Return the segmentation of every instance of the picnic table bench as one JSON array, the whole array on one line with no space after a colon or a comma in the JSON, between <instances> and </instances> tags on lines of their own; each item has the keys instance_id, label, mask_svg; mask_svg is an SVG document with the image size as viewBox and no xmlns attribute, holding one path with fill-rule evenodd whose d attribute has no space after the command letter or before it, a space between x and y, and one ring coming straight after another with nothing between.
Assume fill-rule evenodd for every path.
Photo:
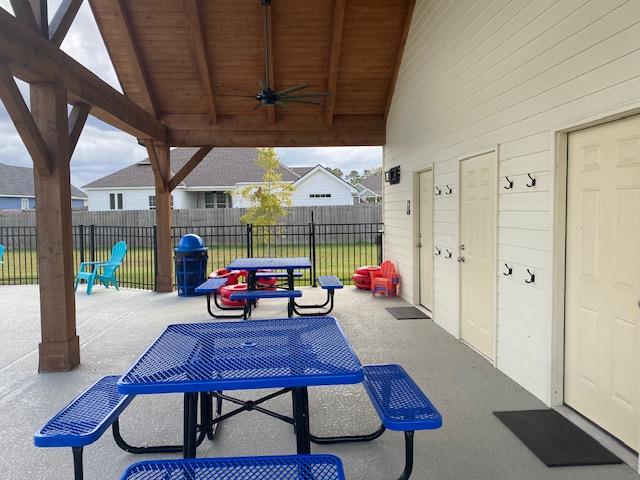
<instances>
[{"instance_id":1,"label":"picnic table bench","mask_svg":"<svg viewBox=\"0 0 640 480\"><path fill-rule=\"evenodd\" d=\"M230 296L231 300L245 300L244 316L245 320L251 316L252 306L255 300L262 299L287 298L288 299L298 298L302 296L302 292L299 290L273 290L260 289L256 290L249 290L237 292L233 292ZM288 317L292 317L293 313L292 303L288 301L287 308Z\"/></svg>"},{"instance_id":2,"label":"picnic table bench","mask_svg":"<svg viewBox=\"0 0 640 480\"><path fill-rule=\"evenodd\" d=\"M311 440L316 443L323 444L372 441L380 437L387 430L404 431L405 439L405 465L399 480L408 480L412 474L414 453L413 442L415 430L426 430L437 429L442 426L442 416L423 392L404 369L398 365L390 365L374 365L364 366L364 379L363 383L371 401L382 423L379 429L372 433L364 435L325 437L311 435Z\"/></svg>"},{"instance_id":3,"label":"picnic table bench","mask_svg":"<svg viewBox=\"0 0 640 480\"><path fill-rule=\"evenodd\" d=\"M195 293L200 294L205 294L207 301L207 310L210 316L219 319L244 318L244 307L229 307L221 305L218 301L218 293L220 289L228 283L229 279L226 277L215 277L207 279L204 283L195 288ZM242 313L230 314L226 314L214 313L211 308L211 300L212 296L216 307L220 310L233 310L235 311L242 310Z\"/></svg>"},{"instance_id":4,"label":"picnic table bench","mask_svg":"<svg viewBox=\"0 0 640 480\"><path fill-rule=\"evenodd\" d=\"M103 377L66 406L34 434L34 443L36 447L72 447L75 480L83 480L83 448L97 441L111 425L114 438L119 447L131 453L170 453L183 451L181 446L137 447L129 445L121 436L119 430L119 416L136 396L118 393L117 382L120 377L115 375Z\"/></svg>"},{"instance_id":5,"label":"picnic table bench","mask_svg":"<svg viewBox=\"0 0 640 480\"><path fill-rule=\"evenodd\" d=\"M126 470L120 480L159 479L193 479L197 478L208 479L228 479L275 480L345 480L344 473L341 461L338 457L331 455L293 455L285 456L244 457L229 458L164 460L140 462L132 465Z\"/></svg>"},{"instance_id":6,"label":"picnic table bench","mask_svg":"<svg viewBox=\"0 0 640 480\"><path fill-rule=\"evenodd\" d=\"M317 277L318 283L323 290L326 290L327 294L326 301L321 304L312 305L300 304L294 301L293 311L300 316L307 316L328 315L333 310L334 304L334 294L336 289L341 289L344 287L338 276L328 275ZM307 309L315 310L312 312L306 312ZM322 311L317 310L327 307L329 307Z\"/></svg>"}]
</instances>

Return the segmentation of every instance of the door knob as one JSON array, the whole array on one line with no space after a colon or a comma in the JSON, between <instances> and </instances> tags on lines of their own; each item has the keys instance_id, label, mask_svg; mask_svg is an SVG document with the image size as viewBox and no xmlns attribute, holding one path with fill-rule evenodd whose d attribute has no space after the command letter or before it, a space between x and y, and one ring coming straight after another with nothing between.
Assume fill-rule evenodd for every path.
<instances>
[{"instance_id":1,"label":"door knob","mask_svg":"<svg viewBox=\"0 0 640 480\"><path fill-rule=\"evenodd\" d=\"M460 263L464 263L465 261L465 257L463 256L459 256L457 259L458 262Z\"/></svg>"}]
</instances>

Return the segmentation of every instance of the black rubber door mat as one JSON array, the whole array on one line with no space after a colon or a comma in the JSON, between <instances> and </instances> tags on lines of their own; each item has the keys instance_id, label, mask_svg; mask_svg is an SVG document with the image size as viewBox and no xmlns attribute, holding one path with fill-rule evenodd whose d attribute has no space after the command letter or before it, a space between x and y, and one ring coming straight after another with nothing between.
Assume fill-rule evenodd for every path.
<instances>
[{"instance_id":1,"label":"black rubber door mat","mask_svg":"<svg viewBox=\"0 0 640 480\"><path fill-rule=\"evenodd\" d=\"M399 320L422 319L430 319L430 317L420 310L414 307L390 307L385 309L395 318Z\"/></svg>"},{"instance_id":2,"label":"black rubber door mat","mask_svg":"<svg viewBox=\"0 0 640 480\"><path fill-rule=\"evenodd\" d=\"M584 431L556 411L551 409L544 410L531 410L494 412L495 416L525 444L547 467L579 466L594 465L619 464L623 461L612 453Z\"/></svg>"}]
</instances>

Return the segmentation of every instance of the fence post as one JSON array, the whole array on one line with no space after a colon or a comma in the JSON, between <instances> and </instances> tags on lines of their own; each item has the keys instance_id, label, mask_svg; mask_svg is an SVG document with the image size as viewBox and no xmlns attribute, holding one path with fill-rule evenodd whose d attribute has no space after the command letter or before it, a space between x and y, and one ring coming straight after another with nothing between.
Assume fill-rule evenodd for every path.
<instances>
[{"instance_id":1,"label":"fence post","mask_svg":"<svg viewBox=\"0 0 640 480\"><path fill-rule=\"evenodd\" d=\"M90 228L90 261L94 262L95 260L95 225L91 223Z\"/></svg>"},{"instance_id":2,"label":"fence post","mask_svg":"<svg viewBox=\"0 0 640 480\"><path fill-rule=\"evenodd\" d=\"M154 291L157 291L157 271L158 267L157 252L157 226L153 224L152 237L153 261L154 269L153 273Z\"/></svg>"},{"instance_id":3,"label":"fence post","mask_svg":"<svg viewBox=\"0 0 640 480\"><path fill-rule=\"evenodd\" d=\"M382 264L383 258L383 233L384 233L382 229L378 230L376 239L377 249L378 265Z\"/></svg>"},{"instance_id":4,"label":"fence post","mask_svg":"<svg viewBox=\"0 0 640 480\"><path fill-rule=\"evenodd\" d=\"M80 257L80 261L82 264L85 260L84 249L84 227L82 224L78 226L79 228L79 243Z\"/></svg>"},{"instance_id":5,"label":"fence post","mask_svg":"<svg viewBox=\"0 0 640 480\"><path fill-rule=\"evenodd\" d=\"M253 233L252 224L247 224L246 227L246 249L248 259L253 257L252 238Z\"/></svg>"},{"instance_id":6,"label":"fence post","mask_svg":"<svg viewBox=\"0 0 640 480\"><path fill-rule=\"evenodd\" d=\"M317 269L316 262L317 258L316 251L316 233L315 228L314 213L312 209L311 213L310 232L311 250L312 272L311 284L313 287L317 287Z\"/></svg>"}]
</instances>

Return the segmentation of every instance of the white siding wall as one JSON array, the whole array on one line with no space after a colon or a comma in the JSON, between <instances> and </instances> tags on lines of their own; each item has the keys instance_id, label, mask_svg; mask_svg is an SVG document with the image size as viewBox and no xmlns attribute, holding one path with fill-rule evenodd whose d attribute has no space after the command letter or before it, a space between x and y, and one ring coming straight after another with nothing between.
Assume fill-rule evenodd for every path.
<instances>
[{"instance_id":1,"label":"white siding wall","mask_svg":"<svg viewBox=\"0 0 640 480\"><path fill-rule=\"evenodd\" d=\"M434 204L434 244L453 253L452 258L436 257L434 268L435 281L434 320L453 335L459 336L458 279L458 191L459 159L499 147L498 278L498 338L497 367L544 401L551 402L551 300L552 286L553 224L553 130L637 106L640 89L640 6L637 0L535 0L470 0L453 2L449 0L417 1L388 122L384 169L401 164L401 184L385 187L385 256L399 262L403 296L413 302L413 221L406 213L406 201L412 198L412 173L434 163L434 185L452 185L453 195L436 197ZM536 271L536 284L525 285L526 267ZM514 266L514 275L506 278L501 274L504 261ZM538 178L536 188L526 188L527 172ZM516 183L512 191L503 190L506 174Z\"/></svg>"},{"instance_id":2,"label":"white siding wall","mask_svg":"<svg viewBox=\"0 0 640 480\"><path fill-rule=\"evenodd\" d=\"M354 205L354 200L350 188L330 173L325 172L321 170L317 170L306 177L300 182L296 184L296 188L292 196L293 206L310 206L333 205ZM311 198L310 194L331 194L331 197Z\"/></svg>"},{"instance_id":3,"label":"white siding wall","mask_svg":"<svg viewBox=\"0 0 640 480\"><path fill-rule=\"evenodd\" d=\"M155 188L126 189L122 188L121 189L87 190L88 200L88 211L95 211L110 210L110 198L110 193L123 194L123 210L149 210L149 196L155 195ZM180 189L176 189L172 193L174 205L174 209L183 209L194 208L195 204L195 199L191 194Z\"/></svg>"}]
</instances>

